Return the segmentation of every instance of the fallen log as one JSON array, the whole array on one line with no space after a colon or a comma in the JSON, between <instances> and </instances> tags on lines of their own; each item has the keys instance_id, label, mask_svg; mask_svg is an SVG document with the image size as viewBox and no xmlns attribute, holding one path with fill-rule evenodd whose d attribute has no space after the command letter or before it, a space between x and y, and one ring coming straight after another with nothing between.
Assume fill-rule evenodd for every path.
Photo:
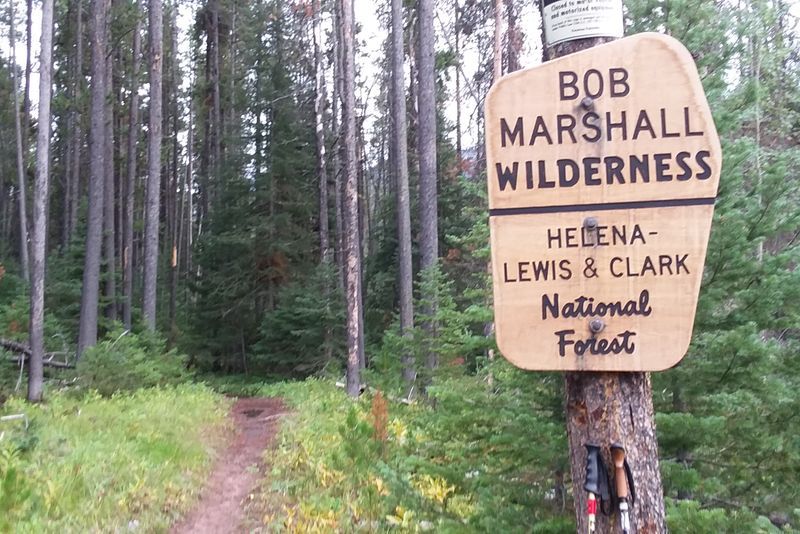
<instances>
[{"instance_id":1,"label":"fallen log","mask_svg":"<svg viewBox=\"0 0 800 534\"><path fill-rule=\"evenodd\" d=\"M20 355L7 358L7 361L18 364L25 361L31 354L31 349L23 343L8 339L0 338L0 347ZM71 369L76 366L66 361L58 361L54 360L55 356L65 356L69 353L63 352L49 352L44 354L43 366L62 369Z\"/></svg>"}]
</instances>

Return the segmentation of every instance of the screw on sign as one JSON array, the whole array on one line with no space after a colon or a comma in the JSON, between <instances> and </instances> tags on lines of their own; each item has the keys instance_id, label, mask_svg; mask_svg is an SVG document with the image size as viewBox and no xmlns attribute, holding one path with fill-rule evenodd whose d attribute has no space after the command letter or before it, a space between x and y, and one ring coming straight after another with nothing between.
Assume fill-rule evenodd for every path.
<instances>
[{"instance_id":1,"label":"screw on sign","mask_svg":"<svg viewBox=\"0 0 800 534\"><path fill-rule=\"evenodd\" d=\"M550 55L570 54L537 67L508 75L493 86L486 100L486 143L495 321L498 346L506 359L526 370L566 370L566 406L572 480L578 532L656 533L666 531L649 375L645 372L667 369L681 361L689 346L720 173L721 147L692 57L679 42L665 35L645 33L597 46L595 36L618 36L616 32L595 34L590 18L579 16L573 0L545 0L544 12ZM611 515L597 514L596 473L612 465ZM607 0L585 0L601 14Z\"/></svg>"}]
</instances>

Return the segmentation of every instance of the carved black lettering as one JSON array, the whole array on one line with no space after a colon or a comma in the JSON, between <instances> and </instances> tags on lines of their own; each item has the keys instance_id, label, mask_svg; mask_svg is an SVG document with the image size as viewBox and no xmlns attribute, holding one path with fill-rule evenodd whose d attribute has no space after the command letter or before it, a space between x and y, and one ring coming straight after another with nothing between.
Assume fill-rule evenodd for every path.
<instances>
[{"instance_id":1,"label":"carved black lettering","mask_svg":"<svg viewBox=\"0 0 800 534\"><path fill-rule=\"evenodd\" d=\"M628 83L628 79L629 75L626 69L618 67L613 67L609 69L610 79L610 93L611 97L623 97L628 95L630 91L630 87Z\"/></svg>"},{"instance_id":2,"label":"carved black lettering","mask_svg":"<svg viewBox=\"0 0 800 534\"><path fill-rule=\"evenodd\" d=\"M664 276L666 271L670 275L674 274L672 273L672 257L667 255L659 255L659 275Z\"/></svg>"},{"instance_id":3,"label":"carved black lettering","mask_svg":"<svg viewBox=\"0 0 800 534\"><path fill-rule=\"evenodd\" d=\"M710 157L710 152L705 150L698 152L695 158L695 160L701 168L701 172L695 176L699 180L705 180L711 177L712 170L710 166L706 160Z\"/></svg>"},{"instance_id":4,"label":"carved black lettering","mask_svg":"<svg viewBox=\"0 0 800 534\"><path fill-rule=\"evenodd\" d=\"M527 276L529 263L527 262L518 262L518 278L520 282L527 282L531 281L531 277Z\"/></svg>"},{"instance_id":5,"label":"carved black lettering","mask_svg":"<svg viewBox=\"0 0 800 534\"><path fill-rule=\"evenodd\" d=\"M511 131L505 118L500 118L501 142L501 147L507 147L507 142L512 145L519 139L519 146L523 146L524 141L523 132L523 121L522 117L518 117L515 124L513 131Z\"/></svg>"},{"instance_id":6,"label":"carved black lettering","mask_svg":"<svg viewBox=\"0 0 800 534\"><path fill-rule=\"evenodd\" d=\"M526 174L526 186L529 190L534 188L533 165L532 161L529 160L525 162Z\"/></svg>"},{"instance_id":7,"label":"carved black lettering","mask_svg":"<svg viewBox=\"0 0 800 534\"><path fill-rule=\"evenodd\" d=\"M627 140L627 128L626 111L620 111L620 118L619 122L614 122L612 116L611 112L606 112L606 137L607 141L614 141L613 132L615 129L619 129L621 133L621 140Z\"/></svg>"},{"instance_id":8,"label":"carved black lettering","mask_svg":"<svg viewBox=\"0 0 800 534\"><path fill-rule=\"evenodd\" d=\"M681 274L682 269L687 275L691 273L686 265L686 262L688 258L688 254L684 254L684 255L680 257L676 254L675 261L676 259L675 268L676 274Z\"/></svg>"},{"instance_id":9,"label":"carved black lettering","mask_svg":"<svg viewBox=\"0 0 800 534\"><path fill-rule=\"evenodd\" d=\"M556 184L554 180L549 181L547 180L545 160L539 160L538 165L538 184L540 189L555 188Z\"/></svg>"},{"instance_id":10,"label":"carved black lettering","mask_svg":"<svg viewBox=\"0 0 800 534\"><path fill-rule=\"evenodd\" d=\"M548 311L553 318L559 318L559 297L558 293L554 293L552 301L547 294L542 294L542 320L547 320L548 316L547 317Z\"/></svg>"},{"instance_id":11,"label":"carved black lettering","mask_svg":"<svg viewBox=\"0 0 800 534\"><path fill-rule=\"evenodd\" d=\"M516 190L517 177L519 165L519 162L513 162L511 168L506 166L504 170L501 163L496 163L496 168L500 190L505 192L506 186L510 185L512 191Z\"/></svg>"},{"instance_id":12,"label":"carved black lettering","mask_svg":"<svg viewBox=\"0 0 800 534\"><path fill-rule=\"evenodd\" d=\"M508 268L508 266L506 262L503 263L504 278L504 282L506 283L513 282L517 282L517 280L509 277Z\"/></svg>"},{"instance_id":13,"label":"carved black lettering","mask_svg":"<svg viewBox=\"0 0 800 534\"><path fill-rule=\"evenodd\" d=\"M535 145L537 138L542 137L547 141L547 144L551 145L553 144L552 139L542 116L538 116L535 122L532 134L530 140L528 144L532 146Z\"/></svg>"},{"instance_id":14,"label":"carved black lettering","mask_svg":"<svg viewBox=\"0 0 800 534\"><path fill-rule=\"evenodd\" d=\"M594 112L588 112L581 118L581 124L588 130L590 130L594 133L590 135L585 132L580 135L586 142L596 142L600 140L602 136L602 130L599 125L599 115Z\"/></svg>"},{"instance_id":15,"label":"carved black lettering","mask_svg":"<svg viewBox=\"0 0 800 534\"><path fill-rule=\"evenodd\" d=\"M561 228L556 229L554 234L552 228L548 228L547 230L548 248L551 249L553 248L553 243L556 242L556 248L562 248L562 233Z\"/></svg>"},{"instance_id":16,"label":"carved black lettering","mask_svg":"<svg viewBox=\"0 0 800 534\"><path fill-rule=\"evenodd\" d=\"M580 177L580 173L578 165L575 161L568 159L557 159L558 177L558 182L560 187L571 187L577 184Z\"/></svg>"},{"instance_id":17,"label":"carved black lettering","mask_svg":"<svg viewBox=\"0 0 800 534\"><path fill-rule=\"evenodd\" d=\"M632 137L633 140L636 140L643 131L648 131L652 139L656 139L656 134L646 110L642 109L639 114Z\"/></svg>"},{"instance_id":18,"label":"carved black lettering","mask_svg":"<svg viewBox=\"0 0 800 534\"><path fill-rule=\"evenodd\" d=\"M624 160L617 156L606 156L604 160L606 175L606 183L611 186L615 180L620 184L624 184L625 180L622 171L624 167Z\"/></svg>"},{"instance_id":19,"label":"carved black lettering","mask_svg":"<svg viewBox=\"0 0 800 534\"><path fill-rule=\"evenodd\" d=\"M691 154L685 151L682 151L677 154L675 159L677 164L680 168L682 172L674 177L679 181L684 181L688 180L692 177L693 171L689 165L686 160L690 158Z\"/></svg>"},{"instance_id":20,"label":"carved black lettering","mask_svg":"<svg viewBox=\"0 0 800 534\"><path fill-rule=\"evenodd\" d=\"M575 330L570 329L566 330L561 330L554 333L558 338L559 355L563 358L566 354L566 348L570 345L574 345L574 341L567 339L567 336L574 334Z\"/></svg>"},{"instance_id":21,"label":"carved black lettering","mask_svg":"<svg viewBox=\"0 0 800 534\"><path fill-rule=\"evenodd\" d=\"M588 69L584 75L583 86L584 84L584 90L587 96L594 99L602 95L604 87L604 82L602 74L597 69ZM592 77L596 80L594 84L596 87L592 89Z\"/></svg>"},{"instance_id":22,"label":"carved black lettering","mask_svg":"<svg viewBox=\"0 0 800 534\"><path fill-rule=\"evenodd\" d=\"M560 273L559 274L559 278L563 280L567 280L571 279L572 275L571 265L569 260L564 259L559 262Z\"/></svg>"},{"instance_id":23,"label":"carved black lettering","mask_svg":"<svg viewBox=\"0 0 800 534\"><path fill-rule=\"evenodd\" d=\"M618 278L623 277L625 273L616 270L615 265L622 262L622 258L618 257L615 257L610 260L609 268L611 273L613 277Z\"/></svg>"},{"instance_id":24,"label":"carved black lettering","mask_svg":"<svg viewBox=\"0 0 800 534\"><path fill-rule=\"evenodd\" d=\"M646 154L640 158L632 154L629 159L630 177L630 183L637 183L637 174L645 184L650 182L649 167L649 156Z\"/></svg>"},{"instance_id":25,"label":"carved black lettering","mask_svg":"<svg viewBox=\"0 0 800 534\"><path fill-rule=\"evenodd\" d=\"M685 136L701 136L705 133L701 130L692 131L690 124L690 113L688 107L683 108L685 131Z\"/></svg>"},{"instance_id":26,"label":"carved black lettering","mask_svg":"<svg viewBox=\"0 0 800 534\"><path fill-rule=\"evenodd\" d=\"M557 114L557 134L558 144L563 144L564 140L564 133L568 134L572 143L576 143L577 141L576 137L573 131L577 123L576 119L573 115L567 114Z\"/></svg>"},{"instance_id":27,"label":"carved black lettering","mask_svg":"<svg viewBox=\"0 0 800 534\"><path fill-rule=\"evenodd\" d=\"M680 132L676 131L671 132L667 130L667 125L666 108L660 108L661 128L661 136L664 138L680 137Z\"/></svg>"},{"instance_id":28,"label":"carved black lettering","mask_svg":"<svg viewBox=\"0 0 800 534\"><path fill-rule=\"evenodd\" d=\"M578 76L575 72L569 71L559 72L559 94L560 100L573 100L577 98L579 94L579 91L577 87Z\"/></svg>"},{"instance_id":29,"label":"carved black lettering","mask_svg":"<svg viewBox=\"0 0 800 534\"><path fill-rule=\"evenodd\" d=\"M656 181L663 182L672 181L673 177L669 172L670 168L669 162L673 156L669 153L658 153L653 155L655 165L656 177Z\"/></svg>"},{"instance_id":30,"label":"carved black lettering","mask_svg":"<svg viewBox=\"0 0 800 534\"><path fill-rule=\"evenodd\" d=\"M541 280L545 280L545 281L550 279L550 273L551 261L536 261L531 263L533 269L534 279L537 281Z\"/></svg>"},{"instance_id":31,"label":"carved black lettering","mask_svg":"<svg viewBox=\"0 0 800 534\"><path fill-rule=\"evenodd\" d=\"M587 157L583 159L584 177L584 181L587 186L598 185L602 185L602 180L597 176L599 172L598 168L601 161L600 157Z\"/></svg>"}]
</instances>

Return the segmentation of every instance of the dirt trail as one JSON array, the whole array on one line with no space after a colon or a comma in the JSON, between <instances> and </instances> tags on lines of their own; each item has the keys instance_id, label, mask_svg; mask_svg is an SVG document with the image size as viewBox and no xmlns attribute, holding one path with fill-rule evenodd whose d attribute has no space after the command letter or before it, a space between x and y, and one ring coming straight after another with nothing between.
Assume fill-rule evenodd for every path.
<instances>
[{"instance_id":1,"label":"dirt trail","mask_svg":"<svg viewBox=\"0 0 800 534\"><path fill-rule=\"evenodd\" d=\"M222 452L202 492L200 500L189 514L171 529L172 534L224 534L240 532L244 516L242 502L255 489L258 482L263 452L274 439L280 420L286 409L281 400L274 398L245 398L237 400L230 412L236 426L234 439Z\"/></svg>"}]
</instances>

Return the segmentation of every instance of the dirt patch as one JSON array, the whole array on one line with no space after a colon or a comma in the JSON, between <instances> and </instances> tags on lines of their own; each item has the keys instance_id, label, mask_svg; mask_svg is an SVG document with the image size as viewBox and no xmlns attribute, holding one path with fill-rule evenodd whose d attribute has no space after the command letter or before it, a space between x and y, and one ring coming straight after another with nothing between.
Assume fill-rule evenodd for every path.
<instances>
[{"instance_id":1,"label":"dirt patch","mask_svg":"<svg viewBox=\"0 0 800 534\"><path fill-rule=\"evenodd\" d=\"M235 433L232 441L223 451L201 494L200 500L191 512L171 529L172 534L223 534L241 532L244 518L243 502L257 487L263 467L263 452L272 442L277 432L280 420L287 410L279 398L244 398L237 401L230 412L235 424Z\"/></svg>"}]
</instances>

